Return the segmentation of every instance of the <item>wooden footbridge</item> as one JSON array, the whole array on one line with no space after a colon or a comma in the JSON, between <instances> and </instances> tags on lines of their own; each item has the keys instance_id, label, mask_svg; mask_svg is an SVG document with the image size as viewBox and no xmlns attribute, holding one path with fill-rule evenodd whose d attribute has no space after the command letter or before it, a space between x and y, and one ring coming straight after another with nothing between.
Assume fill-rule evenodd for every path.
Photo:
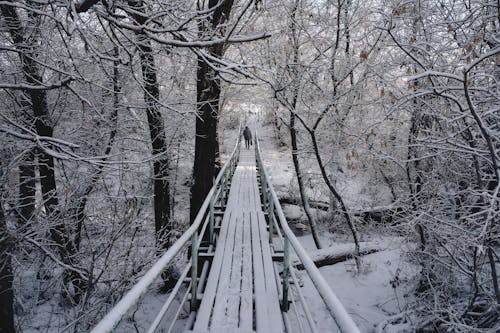
<instances>
[{"instance_id":1,"label":"wooden footbridge","mask_svg":"<svg viewBox=\"0 0 500 333\"><path fill-rule=\"evenodd\" d=\"M317 320L306 302L294 270L290 265L290 253L292 249L302 263L333 319L330 332L359 332L352 319L325 281L289 228L262 162L258 140L252 149L240 148L240 137L230 157L223 167L192 225L102 320L91 332L96 333L125 331L120 323L136 310L139 302L160 277L162 272L180 258L187 258L186 251L190 247L190 259L186 263L179 280L152 321L144 326L150 326L143 332L194 332L198 333L213 332L219 333L246 332L272 333L277 332L319 332Z\"/></svg>"}]
</instances>

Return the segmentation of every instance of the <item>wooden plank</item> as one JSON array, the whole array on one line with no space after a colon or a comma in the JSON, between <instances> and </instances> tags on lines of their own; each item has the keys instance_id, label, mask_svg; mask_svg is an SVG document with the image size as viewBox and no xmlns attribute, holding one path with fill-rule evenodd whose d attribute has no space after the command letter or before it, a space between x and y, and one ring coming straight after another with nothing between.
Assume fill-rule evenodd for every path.
<instances>
[{"instance_id":1,"label":"wooden plank","mask_svg":"<svg viewBox=\"0 0 500 333\"><path fill-rule=\"evenodd\" d=\"M241 289L240 312L240 320L239 327L245 331L252 331L253 309L253 291L252 260L251 237L251 228L250 212L244 212L242 216L243 216L243 255L242 262L243 260Z\"/></svg>"},{"instance_id":2,"label":"wooden plank","mask_svg":"<svg viewBox=\"0 0 500 333\"><path fill-rule=\"evenodd\" d=\"M263 256L263 261L266 285L266 292L268 309L270 317L273 319L269 328L269 332L283 332L283 328L282 317L280 308L278 292L276 280L276 275L274 270L274 266L272 261L270 245L268 241L269 239L268 233L265 226L266 221L263 212L259 211L258 213L260 237Z\"/></svg>"},{"instance_id":3,"label":"wooden plank","mask_svg":"<svg viewBox=\"0 0 500 333\"><path fill-rule=\"evenodd\" d=\"M233 265L236 265L238 244L236 244L236 232L238 229L240 212L232 211L228 234L228 240L225 245L223 262L218 284L216 297L214 305L212 320L210 327L215 330L218 329L237 329L238 320L230 320L228 316L228 303L229 299L234 297L234 295L238 296L240 290L234 290L230 288L231 276L233 268Z\"/></svg>"},{"instance_id":4,"label":"wooden plank","mask_svg":"<svg viewBox=\"0 0 500 333\"><path fill-rule=\"evenodd\" d=\"M267 332L267 327L270 321L269 314L267 310L267 306L264 269L263 270L262 252L259 229L258 226L258 220L256 212L250 212L251 219L252 249L254 280L255 306L256 320L256 328L257 332Z\"/></svg>"},{"instance_id":5,"label":"wooden plank","mask_svg":"<svg viewBox=\"0 0 500 333\"><path fill-rule=\"evenodd\" d=\"M204 296L198 310L196 320L194 326L194 331L207 331L208 329L210 317L215 299L217 290L218 281L223 262L225 243L227 241L229 222L231 215L231 211L224 215L222 222L221 230L218 241L208 280L204 292Z\"/></svg>"},{"instance_id":6,"label":"wooden plank","mask_svg":"<svg viewBox=\"0 0 500 333\"><path fill-rule=\"evenodd\" d=\"M228 295L227 307L226 314L228 323L230 327L239 327L239 313L241 294L242 271L243 265L243 253L242 255L243 247L243 212L238 212L237 216L235 238L235 242L233 258L229 288L230 291Z\"/></svg>"},{"instance_id":7,"label":"wooden plank","mask_svg":"<svg viewBox=\"0 0 500 333\"><path fill-rule=\"evenodd\" d=\"M236 210L231 208L237 205L237 198L231 195L231 190L234 194L234 189L239 190L240 185L241 183L235 173L235 180L234 180L229 193L228 201L226 205L226 211L221 222L221 228L212 265L205 289L203 298L199 308L193 330L199 332L206 332L211 325L210 321L219 288L219 279L226 260L226 244L233 235L230 235L229 229L232 216Z\"/></svg>"},{"instance_id":8,"label":"wooden plank","mask_svg":"<svg viewBox=\"0 0 500 333\"><path fill-rule=\"evenodd\" d=\"M194 326L193 331L198 332L253 332L254 326L257 332L268 333L283 332L282 316L280 311L278 291L264 214L261 209L261 203L255 163L255 156L253 150L241 152L239 164L236 169L230 186L228 200L222 222L215 254L202 301Z\"/></svg>"}]
</instances>

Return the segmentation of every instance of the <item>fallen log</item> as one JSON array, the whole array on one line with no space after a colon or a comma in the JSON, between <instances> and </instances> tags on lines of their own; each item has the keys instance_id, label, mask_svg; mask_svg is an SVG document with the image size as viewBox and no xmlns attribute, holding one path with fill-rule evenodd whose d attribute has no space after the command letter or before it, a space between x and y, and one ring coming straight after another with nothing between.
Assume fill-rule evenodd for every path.
<instances>
[{"instance_id":1,"label":"fallen log","mask_svg":"<svg viewBox=\"0 0 500 333\"><path fill-rule=\"evenodd\" d=\"M318 268L323 266L336 264L337 263L346 261L353 258L354 254L354 244L342 244L331 247L318 250L309 255L313 261ZM387 244L383 244L376 242L360 242L360 255L366 255L387 249ZM298 259L294 259L291 264L299 270L303 270L304 266Z\"/></svg>"},{"instance_id":2,"label":"fallen log","mask_svg":"<svg viewBox=\"0 0 500 333\"><path fill-rule=\"evenodd\" d=\"M393 223L393 215L399 214L403 211L403 207L393 204L381 206L366 207L363 209L353 209L349 210L349 213L363 221L367 223L375 222L380 223ZM326 212L331 209L329 202L310 200L309 204L311 208L317 209ZM301 207L301 204L299 199L295 197L282 197L279 202L283 205L295 205Z\"/></svg>"}]
</instances>

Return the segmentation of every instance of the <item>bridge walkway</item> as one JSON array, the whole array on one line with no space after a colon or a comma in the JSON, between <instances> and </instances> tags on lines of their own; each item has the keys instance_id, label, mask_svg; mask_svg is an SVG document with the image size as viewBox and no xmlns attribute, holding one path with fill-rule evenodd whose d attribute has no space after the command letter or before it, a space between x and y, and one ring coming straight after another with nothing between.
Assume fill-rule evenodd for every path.
<instances>
[{"instance_id":1,"label":"bridge walkway","mask_svg":"<svg viewBox=\"0 0 500 333\"><path fill-rule=\"evenodd\" d=\"M193 332L283 332L282 314L280 309L278 288L275 269L272 260L272 255L266 221L262 207L258 181L255 153L253 149L241 149L240 159L232 178L229 194L216 244L216 248L211 267L194 324Z\"/></svg>"}]
</instances>

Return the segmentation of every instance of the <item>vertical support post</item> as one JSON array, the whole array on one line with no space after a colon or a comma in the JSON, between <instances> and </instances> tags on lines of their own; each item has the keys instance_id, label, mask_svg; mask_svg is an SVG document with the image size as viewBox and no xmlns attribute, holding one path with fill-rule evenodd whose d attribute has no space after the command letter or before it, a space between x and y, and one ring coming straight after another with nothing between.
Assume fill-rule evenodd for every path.
<instances>
[{"instance_id":1,"label":"vertical support post","mask_svg":"<svg viewBox=\"0 0 500 333\"><path fill-rule=\"evenodd\" d=\"M227 202L228 188L228 181L229 173L227 169L226 169L224 173L223 181L224 183L224 193L223 191L224 197L224 202Z\"/></svg>"},{"instance_id":2,"label":"vertical support post","mask_svg":"<svg viewBox=\"0 0 500 333\"><path fill-rule=\"evenodd\" d=\"M196 310L197 306L197 288L198 262L198 232L195 232L192 237L191 252L191 302L190 306L192 311Z\"/></svg>"},{"instance_id":3,"label":"vertical support post","mask_svg":"<svg viewBox=\"0 0 500 333\"><path fill-rule=\"evenodd\" d=\"M269 233L269 242L272 243L272 239L274 230L274 204L272 196L269 192L269 197L268 195L269 200L268 213Z\"/></svg>"},{"instance_id":4,"label":"vertical support post","mask_svg":"<svg viewBox=\"0 0 500 333\"><path fill-rule=\"evenodd\" d=\"M284 242L284 250L283 271L283 278L282 285L283 289L282 296L283 294L282 305L282 311L287 312L289 309L288 293L289 287L289 241L287 237L285 235Z\"/></svg>"},{"instance_id":5,"label":"vertical support post","mask_svg":"<svg viewBox=\"0 0 500 333\"><path fill-rule=\"evenodd\" d=\"M220 201L221 206L225 205L225 194L226 180L225 182L226 176L226 172L224 172L222 176L221 182L221 186Z\"/></svg>"},{"instance_id":6,"label":"vertical support post","mask_svg":"<svg viewBox=\"0 0 500 333\"><path fill-rule=\"evenodd\" d=\"M260 168L261 180L263 203L264 211L267 211L267 187L265 175L262 171L262 168Z\"/></svg>"},{"instance_id":7,"label":"vertical support post","mask_svg":"<svg viewBox=\"0 0 500 333\"><path fill-rule=\"evenodd\" d=\"M214 225L215 221L214 214L214 208L215 202L214 204L216 194L215 193L211 196L210 200L209 209L209 241L211 245L214 245Z\"/></svg>"}]
</instances>

